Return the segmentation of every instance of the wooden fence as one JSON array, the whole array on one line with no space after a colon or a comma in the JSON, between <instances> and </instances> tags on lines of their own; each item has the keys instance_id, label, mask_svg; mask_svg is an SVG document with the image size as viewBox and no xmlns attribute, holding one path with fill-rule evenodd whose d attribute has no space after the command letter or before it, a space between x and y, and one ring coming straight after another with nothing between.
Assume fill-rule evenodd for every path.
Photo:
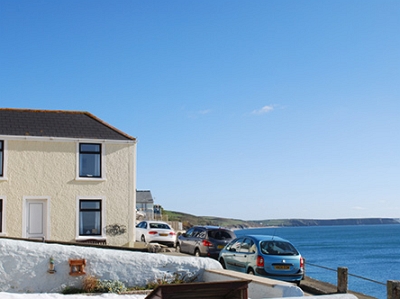
<instances>
[{"instance_id":1,"label":"wooden fence","mask_svg":"<svg viewBox=\"0 0 400 299\"><path fill-rule=\"evenodd\" d=\"M307 263L309 265L337 272L337 293L348 293L348 277L350 276L365 280L371 282L382 285L386 285L387 293L387 299L400 299L400 281L389 280L386 284L378 281L367 278L361 276L348 273L348 268L344 267L338 267L337 270L328 268L323 266Z\"/></svg>"}]
</instances>

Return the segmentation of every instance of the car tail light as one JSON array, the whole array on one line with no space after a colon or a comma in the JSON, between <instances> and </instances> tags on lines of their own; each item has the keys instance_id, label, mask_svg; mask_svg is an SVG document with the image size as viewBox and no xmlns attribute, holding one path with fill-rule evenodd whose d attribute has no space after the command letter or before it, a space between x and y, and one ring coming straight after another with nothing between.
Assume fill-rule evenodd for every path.
<instances>
[{"instance_id":1,"label":"car tail light","mask_svg":"<svg viewBox=\"0 0 400 299\"><path fill-rule=\"evenodd\" d=\"M300 257L300 268L303 269L304 267L304 261L303 257Z\"/></svg>"},{"instance_id":2,"label":"car tail light","mask_svg":"<svg viewBox=\"0 0 400 299\"><path fill-rule=\"evenodd\" d=\"M149 231L149 235L154 235L158 233L157 231Z\"/></svg>"},{"instance_id":3,"label":"car tail light","mask_svg":"<svg viewBox=\"0 0 400 299\"><path fill-rule=\"evenodd\" d=\"M256 266L259 267L264 267L264 260L262 256L257 256L256 262Z\"/></svg>"},{"instance_id":4,"label":"car tail light","mask_svg":"<svg viewBox=\"0 0 400 299\"><path fill-rule=\"evenodd\" d=\"M175 232L171 232L170 231L169 235L173 236L177 234Z\"/></svg>"},{"instance_id":5,"label":"car tail light","mask_svg":"<svg viewBox=\"0 0 400 299\"><path fill-rule=\"evenodd\" d=\"M206 240L203 240L202 243L202 245L208 247L212 247L213 245L210 241Z\"/></svg>"}]
</instances>

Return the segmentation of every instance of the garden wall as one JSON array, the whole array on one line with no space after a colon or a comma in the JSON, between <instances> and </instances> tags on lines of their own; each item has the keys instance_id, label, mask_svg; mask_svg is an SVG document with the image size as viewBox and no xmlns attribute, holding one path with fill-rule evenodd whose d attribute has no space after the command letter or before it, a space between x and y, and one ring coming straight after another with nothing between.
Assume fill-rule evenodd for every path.
<instances>
[{"instance_id":1,"label":"garden wall","mask_svg":"<svg viewBox=\"0 0 400 299\"><path fill-rule=\"evenodd\" d=\"M177 274L183 277L192 277L201 276L204 269L221 269L221 265L217 261L207 258L203 258L176 256L122 250L102 249L91 247L71 246L15 240L0 238L0 291L14 293L59 293L67 286L81 288L84 277L90 274L101 280L118 280L124 283L127 287L142 286L157 279L171 279ZM85 260L84 273L79 273L78 269L72 269L76 272L71 273L70 260L81 260ZM54 263L54 273L51 269L51 259Z\"/></svg>"}]
</instances>

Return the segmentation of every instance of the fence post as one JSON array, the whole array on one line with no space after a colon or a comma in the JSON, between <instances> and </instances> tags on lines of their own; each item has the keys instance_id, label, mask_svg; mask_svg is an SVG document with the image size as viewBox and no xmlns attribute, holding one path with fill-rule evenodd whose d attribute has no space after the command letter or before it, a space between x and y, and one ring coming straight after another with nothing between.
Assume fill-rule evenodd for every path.
<instances>
[{"instance_id":1,"label":"fence post","mask_svg":"<svg viewBox=\"0 0 400 299\"><path fill-rule=\"evenodd\" d=\"M340 293L347 293L348 287L348 268L344 267L339 267L337 271L337 292Z\"/></svg>"},{"instance_id":2,"label":"fence post","mask_svg":"<svg viewBox=\"0 0 400 299\"><path fill-rule=\"evenodd\" d=\"M390 299L400 299L400 281L387 281L387 298Z\"/></svg>"}]
</instances>

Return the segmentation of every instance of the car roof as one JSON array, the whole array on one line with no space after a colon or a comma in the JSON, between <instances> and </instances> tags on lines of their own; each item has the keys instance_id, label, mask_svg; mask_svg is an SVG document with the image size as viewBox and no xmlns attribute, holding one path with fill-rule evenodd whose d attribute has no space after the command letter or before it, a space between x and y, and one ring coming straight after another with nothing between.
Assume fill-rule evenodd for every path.
<instances>
[{"instance_id":1,"label":"car roof","mask_svg":"<svg viewBox=\"0 0 400 299\"><path fill-rule=\"evenodd\" d=\"M140 222L155 223L160 223L169 225L167 222L154 220L155 221L151 220L145 220Z\"/></svg>"},{"instance_id":2,"label":"car roof","mask_svg":"<svg viewBox=\"0 0 400 299\"><path fill-rule=\"evenodd\" d=\"M238 238L247 237L253 238L256 241L270 241L274 240L281 241L289 242L290 243L289 241L280 237L272 235L243 235L238 237Z\"/></svg>"},{"instance_id":3,"label":"car roof","mask_svg":"<svg viewBox=\"0 0 400 299\"><path fill-rule=\"evenodd\" d=\"M193 226L193 228L198 228L213 229L218 229L229 230L229 229L224 227L218 226L206 225L202 226L204 225L195 225L197 226Z\"/></svg>"}]
</instances>

